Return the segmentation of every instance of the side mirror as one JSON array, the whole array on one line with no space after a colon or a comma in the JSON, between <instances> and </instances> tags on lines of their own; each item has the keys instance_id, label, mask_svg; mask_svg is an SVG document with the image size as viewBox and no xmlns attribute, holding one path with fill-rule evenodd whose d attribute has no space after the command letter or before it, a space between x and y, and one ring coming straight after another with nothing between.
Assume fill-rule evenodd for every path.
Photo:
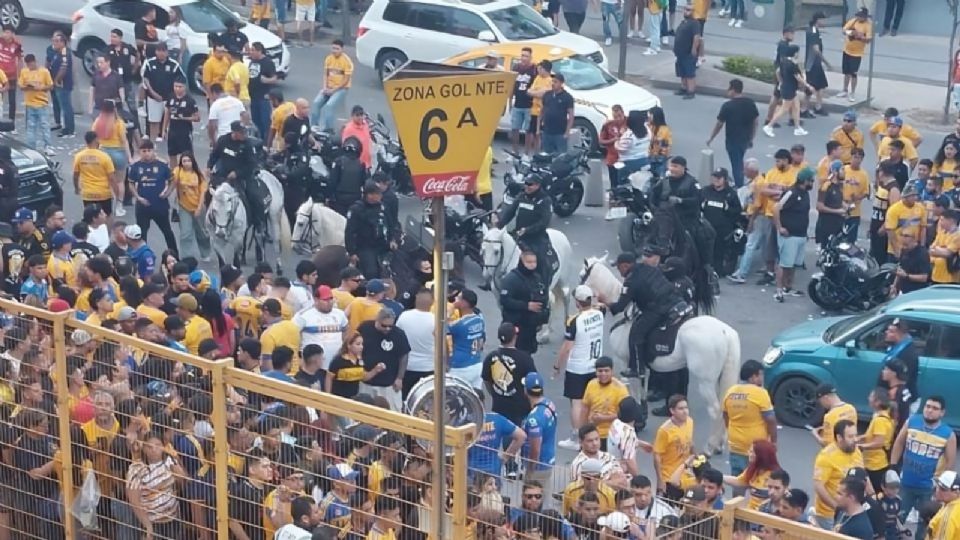
<instances>
[{"instance_id":1,"label":"side mirror","mask_svg":"<svg viewBox=\"0 0 960 540\"><path fill-rule=\"evenodd\" d=\"M853 338L844 343L846 351L847 357L852 357L856 355L856 342Z\"/></svg>"},{"instance_id":2,"label":"side mirror","mask_svg":"<svg viewBox=\"0 0 960 540\"><path fill-rule=\"evenodd\" d=\"M385 120L382 114L383 113L377 113L377 121L380 123L385 125Z\"/></svg>"},{"instance_id":3,"label":"side mirror","mask_svg":"<svg viewBox=\"0 0 960 540\"><path fill-rule=\"evenodd\" d=\"M477 39L483 41L492 43L498 42L496 38L492 31L488 30L485 30L478 33Z\"/></svg>"}]
</instances>

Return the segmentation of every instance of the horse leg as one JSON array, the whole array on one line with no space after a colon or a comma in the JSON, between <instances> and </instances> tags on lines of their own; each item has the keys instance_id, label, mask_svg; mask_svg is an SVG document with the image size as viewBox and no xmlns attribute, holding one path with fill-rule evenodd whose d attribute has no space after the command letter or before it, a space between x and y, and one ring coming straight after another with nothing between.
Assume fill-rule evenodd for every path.
<instances>
[{"instance_id":1,"label":"horse leg","mask_svg":"<svg viewBox=\"0 0 960 540\"><path fill-rule=\"evenodd\" d=\"M703 374L690 370L691 378L695 380L696 390L705 404L706 408L711 424L711 431L704 451L708 455L716 455L722 453L723 443L722 437L723 431L723 425L721 416L720 403L717 393L717 381L711 377L704 377Z\"/></svg>"}]
</instances>

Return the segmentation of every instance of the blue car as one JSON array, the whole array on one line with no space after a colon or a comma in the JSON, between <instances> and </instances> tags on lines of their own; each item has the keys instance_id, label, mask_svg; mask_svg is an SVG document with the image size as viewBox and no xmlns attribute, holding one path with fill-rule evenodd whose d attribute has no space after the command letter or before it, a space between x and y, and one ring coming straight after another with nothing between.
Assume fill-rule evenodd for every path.
<instances>
[{"instance_id":1,"label":"blue car","mask_svg":"<svg viewBox=\"0 0 960 540\"><path fill-rule=\"evenodd\" d=\"M854 405L863 419L868 419L872 413L868 403L868 394L877 384L887 346L884 339L885 329L896 317L907 321L919 352L918 389L920 396L938 395L946 397L948 402L945 420L955 429L960 429L960 398L955 398L960 387L960 285L934 285L922 290L901 296L884 305L859 315L812 320L793 327L778 334L764 355L765 383L772 396L777 418L783 424L794 427L816 424L822 414L815 397L815 389L821 382L835 385L841 399Z\"/></svg>"}]
</instances>

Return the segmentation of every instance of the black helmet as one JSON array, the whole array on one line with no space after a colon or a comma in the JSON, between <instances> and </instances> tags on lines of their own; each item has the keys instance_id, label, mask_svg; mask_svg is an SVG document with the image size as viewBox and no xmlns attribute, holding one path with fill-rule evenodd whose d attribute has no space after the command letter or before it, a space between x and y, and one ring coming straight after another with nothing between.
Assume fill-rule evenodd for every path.
<instances>
[{"instance_id":1,"label":"black helmet","mask_svg":"<svg viewBox=\"0 0 960 540\"><path fill-rule=\"evenodd\" d=\"M353 155L355 157L359 157L361 153L362 148L362 144L358 138L351 136L346 139L343 143L342 148L342 152Z\"/></svg>"},{"instance_id":2,"label":"black helmet","mask_svg":"<svg viewBox=\"0 0 960 540\"><path fill-rule=\"evenodd\" d=\"M672 281L681 278L687 274L686 263L681 257L668 257L660 266L661 270L667 279Z\"/></svg>"}]
</instances>

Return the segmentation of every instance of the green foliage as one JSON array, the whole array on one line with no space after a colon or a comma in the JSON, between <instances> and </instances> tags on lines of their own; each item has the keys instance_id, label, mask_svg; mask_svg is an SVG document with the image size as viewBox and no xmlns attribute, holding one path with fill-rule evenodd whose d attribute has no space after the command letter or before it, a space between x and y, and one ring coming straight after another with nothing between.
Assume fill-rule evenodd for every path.
<instances>
[{"instance_id":1,"label":"green foliage","mask_svg":"<svg viewBox=\"0 0 960 540\"><path fill-rule=\"evenodd\" d=\"M731 56L723 59L721 67L725 71L738 76L759 80L767 83L774 84L776 80L774 64L771 60L748 56Z\"/></svg>"}]
</instances>

